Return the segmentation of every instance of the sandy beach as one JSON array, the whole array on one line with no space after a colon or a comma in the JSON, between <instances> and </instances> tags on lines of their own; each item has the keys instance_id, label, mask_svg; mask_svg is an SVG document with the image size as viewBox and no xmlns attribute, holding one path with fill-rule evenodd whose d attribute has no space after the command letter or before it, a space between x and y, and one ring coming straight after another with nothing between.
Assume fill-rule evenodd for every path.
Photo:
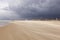
<instances>
[{"instance_id":1,"label":"sandy beach","mask_svg":"<svg viewBox=\"0 0 60 40\"><path fill-rule=\"evenodd\" d=\"M0 40L60 40L60 21L11 21L9 24L2 27L0 27Z\"/></svg>"}]
</instances>

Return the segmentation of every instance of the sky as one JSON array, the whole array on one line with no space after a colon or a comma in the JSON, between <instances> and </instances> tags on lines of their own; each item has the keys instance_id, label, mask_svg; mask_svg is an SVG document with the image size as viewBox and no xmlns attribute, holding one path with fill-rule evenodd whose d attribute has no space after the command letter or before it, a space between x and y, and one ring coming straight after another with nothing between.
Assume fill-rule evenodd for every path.
<instances>
[{"instance_id":1,"label":"sky","mask_svg":"<svg viewBox=\"0 0 60 40\"><path fill-rule=\"evenodd\" d=\"M7 19L9 20L16 19L14 20L19 19L34 19L47 18L60 18L60 0L0 0L0 19L6 20Z\"/></svg>"}]
</instances>

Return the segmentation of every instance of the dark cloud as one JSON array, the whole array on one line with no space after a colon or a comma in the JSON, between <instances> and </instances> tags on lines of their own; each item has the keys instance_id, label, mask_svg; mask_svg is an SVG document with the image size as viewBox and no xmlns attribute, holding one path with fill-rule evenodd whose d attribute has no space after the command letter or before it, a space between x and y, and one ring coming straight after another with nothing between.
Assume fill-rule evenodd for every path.
<instances>
[{"instance_id":1,"label":"dark cloud","mask_svg":"<svg viewBox=\"0 0 60 40\"><path fill-rule=\"evenodd\" d=\"M53 18L60 17L60 0L23 0L22 3L20 0L16 0L18 1L13 4L12 5L10 3L11 7L10 5L10 9L12 9L12 10L17 12L18 15L22 18L38 18L42 17L47 18ZM21 2L21 3L17 3L17 2Z\"/></svg>"},{"instance_id":2,"label":"dark cloud","mask_svg":"<svg viewBox=\"0 0 60 40\"><path fill-rule=\"evenodd\" d=\"M45 18L60 18L60 0L8 0L9 6L9 10L13 11L14 13L15 14L19 17L17 17L18 19L24 18L27 19L31 19L38 18L38 19L42 17ZM16 17L16 16L13 17L16 18ZM6 10L6 9L5 8L5 10Z\"/></svg>"}]
</instances>

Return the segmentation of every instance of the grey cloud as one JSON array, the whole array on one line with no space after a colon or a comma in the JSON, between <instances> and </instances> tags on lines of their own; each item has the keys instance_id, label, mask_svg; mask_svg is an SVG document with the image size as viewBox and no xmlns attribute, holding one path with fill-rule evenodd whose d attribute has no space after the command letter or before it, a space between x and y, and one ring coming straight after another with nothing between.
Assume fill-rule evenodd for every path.
<instances>
[{"instance_id":1,"label":"grey cloud","mask_svg":"<svg viewBox=\"0 0 60 40\"><path fill-rule=\"evenodd\" d=\"M16 13L16 12L10 10L9 7L7 0L0 0L0 20L9 20L18 19L19 17Z\"/></svg>"},{"instance_id":2,"label":"grey cloud","mask_svg":"<svg viewBox=\"0 0 60 40\"><path fill-rule=\"evenodd\" d=\"M0 20L11 20L16 19L14 20L18 19L18 15L12 11L4 10L0 10Z\"/></svg>"},{"instance_id":3,"label":"grey cloud","mask_svg":"<svg viewBox=\"0 0 60 40\"><path fill-rule=\"evenodd\" d=\"M17 16L18 19L23 18L28 18L29 19L34 18L38 18L42 17L47 18L54 18L58 17L59 19L60 15L60 0L8 0L9 6L9 10L13 11L18 17ZM15 18L17 17L15 16L14 16Z\"/></svg>"}]
</instances>

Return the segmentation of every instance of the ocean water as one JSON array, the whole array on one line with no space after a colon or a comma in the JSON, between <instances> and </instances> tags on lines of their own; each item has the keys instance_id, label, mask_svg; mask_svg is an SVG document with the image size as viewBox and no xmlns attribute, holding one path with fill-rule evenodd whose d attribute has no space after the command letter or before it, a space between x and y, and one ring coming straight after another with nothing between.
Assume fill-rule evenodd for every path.
<instances>
[{"instance_id":1,"label":"ocean water","mask_svg":"<svg viewBox=\"0 0 60 40\"><path fill-rule=\"evenodd\" d=\"M3 26L8 25L11 20L0 20L0 27L5 27Z\"/></svg>"}]
</instances>

